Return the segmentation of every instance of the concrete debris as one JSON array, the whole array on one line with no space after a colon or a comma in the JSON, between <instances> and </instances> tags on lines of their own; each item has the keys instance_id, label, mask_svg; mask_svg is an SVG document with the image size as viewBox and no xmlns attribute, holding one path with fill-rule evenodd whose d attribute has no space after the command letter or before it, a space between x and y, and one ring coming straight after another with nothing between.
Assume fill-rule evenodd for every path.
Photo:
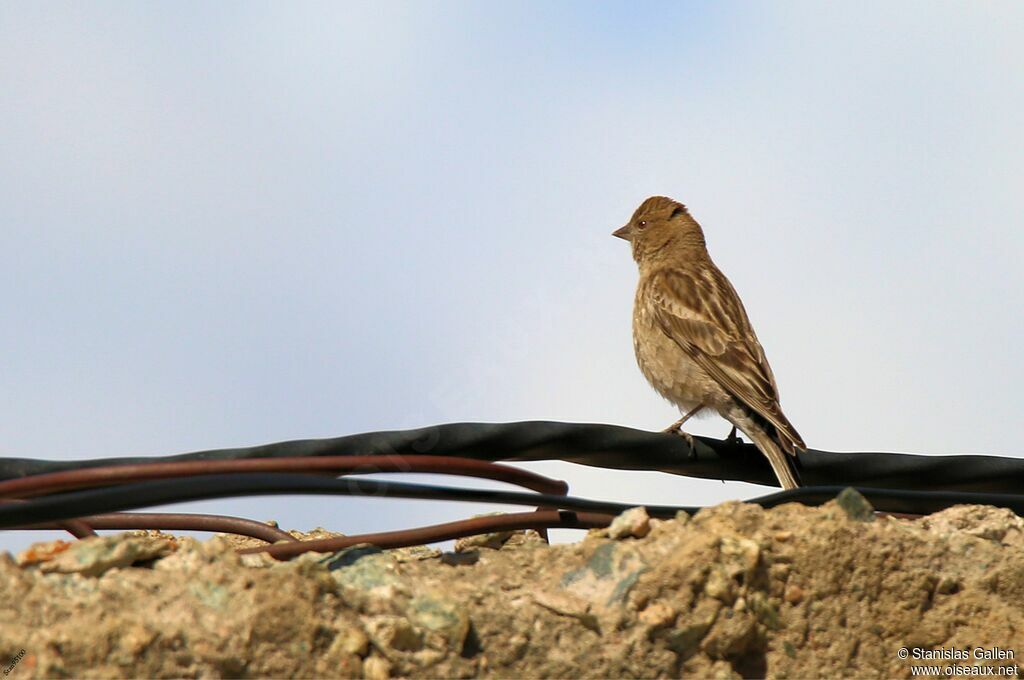
<instances>
[{"instance_id":1,"label":"concrete debris","mask_svg":"<svg viewBox=\"0 0 1024 680\"><path fill-rule=\"evenodd\" d=\"M862 494L852 487L847 487L837 496L836 501L839 506L845 511L850 519L867 522L875 519L874 509L869 502Z\"/></svg>"},{"instance_id":2,"label":"concrete debris","mask_svg":"<svg viewBox=\"0 0 1024 680\"><path fill-rule=\"evenodd\" d=\"M653 520L633 510L619 518L623 532L589 532L579 543L549 546L527 532L516 532L494 547L475 543L473 559L452 567L433 549L382 550L365 544L331 554L308 554L285 563L235 554L240 541L219 536L206 541L131 533L83 541L35 546L16 560L0 553L0 668L17 659L11 677L336 677L359 678L422 677L848 677L869 678L910 677L912 662L899 657L900 648L947 649L999 648L1014 651L1017 659L947 660L942 665L1020 666L1024 650L1024 524L1018 516L993 508L962 505L917 521L885 517L867 521L870 506L850 493L817 509L790 503L771 510L732 502L673 520Z\"/></svg>"},{"instance_id":3,"label":"concrete debris","mask_svg":"<svg viewBox=\"0 0 1024 680\"><path fill-rule=\"evenodd\" d=\"M137 563L156 559L170 554L176 548L173 538L161 536L152 537L144 535L96 536L73 542L58 541L52 544L35 544L18 556L18 563L23 566L38 565L41 572L66 574L77 573L87 576L98 576L112 569L127 567Z\"/></svg>"},{"instance_id":4,"label":"concrete debris","mask_svg":"<svg viewBox=\"0 0 1024 680\"><path fill-rule=\"evenodd\" d=\"M608 536L613 539L620 539L630 537L642 538L650 532L650 519L644 507L635 507L624 512L615 518L607 530Z\"/></svg>"}]
</instances>

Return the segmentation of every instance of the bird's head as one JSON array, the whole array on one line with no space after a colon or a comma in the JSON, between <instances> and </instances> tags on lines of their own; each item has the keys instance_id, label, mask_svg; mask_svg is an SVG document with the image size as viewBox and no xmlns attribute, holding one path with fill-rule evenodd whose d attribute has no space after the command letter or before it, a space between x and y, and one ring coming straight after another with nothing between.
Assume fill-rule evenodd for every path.
<instances>
[{"instance_id":1,"label":"bird's head","mask_svg":"<svg viewBox=\"0 0 1024 680\"><path fill-rule=\"evenodd\" d=\"M611 234L630 242L634 259L639 263L655 258L660 254L668 255L678 249L696 248L703 250L705 246L704 236L700 226L691 216L684 205L670 198L659 196L655 196L647 199L637 208L629 222Z\"/></svg>"}]
</instances>

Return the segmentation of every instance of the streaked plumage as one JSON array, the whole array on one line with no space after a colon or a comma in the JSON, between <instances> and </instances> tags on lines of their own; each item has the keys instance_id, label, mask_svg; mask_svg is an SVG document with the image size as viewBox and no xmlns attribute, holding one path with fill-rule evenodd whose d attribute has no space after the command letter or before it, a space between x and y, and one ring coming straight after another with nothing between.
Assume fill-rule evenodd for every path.
<instances>
[{"instance_id":1,"label":"streaked plumage","mask_svg":"<svg viewBox=\"0 0 1024 680\"><path fill-rule=\"evenodd\" d=\"M714 410L748 436L767 457L784 489L799 486L793 458L787 455L806 448L799 434L781 411L777 383L736 291L710 258L701 228L682 204L665 197L651 197L642 203L630 221L614 234L630 241L640 275L634 304L633 325L634 348L641 371L657 391L687 414L700 406Z\"/></svg>"}]
</instances>

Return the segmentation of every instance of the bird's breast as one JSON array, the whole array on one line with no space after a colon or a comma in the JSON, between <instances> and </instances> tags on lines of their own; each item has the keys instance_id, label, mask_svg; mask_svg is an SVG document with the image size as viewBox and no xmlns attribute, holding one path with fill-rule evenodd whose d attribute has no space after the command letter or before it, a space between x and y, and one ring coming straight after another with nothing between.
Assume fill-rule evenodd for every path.
<instances>
[{"instance_id":1,"label":"bird's breast","mask_svg":"<svg viewBox=\"0 0 1024 680\"><path fill-rule=\"evenodd\" d=\"M639 368L651 386L666 399L684 410L692 409L701 403L714 408L726 395L716 382L673 341L658 325L647 305L639 298L634 310L633 329L634 351Z\"/></svg>"}]
</instances>

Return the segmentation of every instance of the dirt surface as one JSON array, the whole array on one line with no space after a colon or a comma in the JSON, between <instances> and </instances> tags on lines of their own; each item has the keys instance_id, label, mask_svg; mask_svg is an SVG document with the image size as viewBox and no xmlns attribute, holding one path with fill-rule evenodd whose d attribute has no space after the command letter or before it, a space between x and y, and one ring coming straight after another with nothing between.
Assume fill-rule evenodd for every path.
<instances>
[{"instance_id":1,"label":"dirt surface","mask_svg":"<svg viewBox=\"0 0 1024 680\"><path fill-rule=\"evenodd\" d=\"M670 521L650 521L636 511L609 532L592 532L577 544L548 546L530 532L465 542L458 557L427 549L383 551L361 546L331 555L307 555L287 563L233 552L238 541L220 537L205 541L133 534L38 546L18 557L0 555L0 666L7 677L567 677L911 677L911 666L933 666L936 674L1005 676L1024 661L1024 520L1004 510L965 505L919 520L875 518L860 496L849 494L819 509L790 504L770 511L734 502Z\"/></svg>"}]
</instances>

